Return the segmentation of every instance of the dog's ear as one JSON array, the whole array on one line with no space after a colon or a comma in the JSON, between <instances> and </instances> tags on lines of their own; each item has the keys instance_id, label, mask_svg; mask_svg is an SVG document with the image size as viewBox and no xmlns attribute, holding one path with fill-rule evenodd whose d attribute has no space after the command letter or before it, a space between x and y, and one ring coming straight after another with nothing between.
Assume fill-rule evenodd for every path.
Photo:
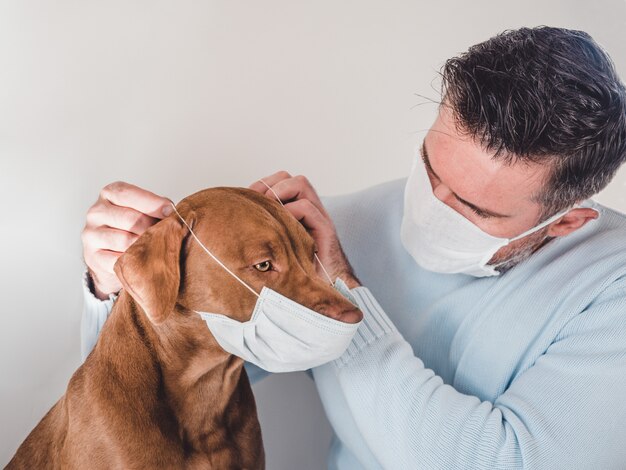
<instances>
[{"instance_id":1,"label":"dog's ear","mask_svg":"<svg viewBox=\"0 0 626 470\"><path fill-rule=\"evenodd\" d=\"M162 323L173 309L177 298L180 284L180 255L183 241L188 230L175 214L160 221L151 227L138 238L115 263L114 269L123 287L141 307L154 324Z\"/></svg>"}]
</instances>

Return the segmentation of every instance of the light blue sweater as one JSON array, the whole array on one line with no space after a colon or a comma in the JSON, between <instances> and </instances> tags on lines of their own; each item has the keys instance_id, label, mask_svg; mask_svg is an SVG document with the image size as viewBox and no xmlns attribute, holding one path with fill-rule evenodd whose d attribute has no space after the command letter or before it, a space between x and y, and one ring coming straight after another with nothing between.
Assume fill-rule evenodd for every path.
<instances>
[{"instance_id":1,"label":"light blue sweater","mask_svg":"<svg viewBox=\"0 0 626 470\"><path fill-rule=\"evenodd\" d=\"M626 216L592 202L586 202L601 212L600 218L567 237L553 240L522 263L500 277L483 278L432 273L419 268L400 243L404 182L404 178L348 195L323 200L336 225L344 249L364 287L352 289L366 317L349 348L341 358L311 371L335 435L328 459L330 469L452 469L460 468L511 469L517 468L610 469L626 468ZM84 355L91 349L114 301L100 302L86 290L82 337ZM267 373L247 364L252 381Z\"/></svg>"}]
</instances>

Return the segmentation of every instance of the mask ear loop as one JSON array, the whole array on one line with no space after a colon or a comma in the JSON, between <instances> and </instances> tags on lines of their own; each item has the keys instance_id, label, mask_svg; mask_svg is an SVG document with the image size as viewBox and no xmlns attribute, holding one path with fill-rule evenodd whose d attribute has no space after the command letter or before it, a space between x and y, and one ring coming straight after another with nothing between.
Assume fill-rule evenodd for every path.
<instances>
[{"instance_id":1,"label":"mask ear loop","mask_svg":"<svg viewBox=\"0 0 626 470\"><path fill-rule=\"evenodd\" d=\"M261 296L255 291L246 283L235 274L227 267L214 255L205 247L195 234L189 225L177 210L175 205L173 203L171 204L178 216L181 220L187 227L192 235L198 243L211 258L212 258L222 267L230 274L255 295L259 298Z\"/></svg>"},{"instance_id":2,"label":"mask ear loop","mask_svg":"<svg viewBox=\"0 0 626 470\"><path fill-rule=\"evenodd\" d=\"M321 261L317 255L317 253L313 253L317 261L320 265L327 278L331 285L335 285L334 284L329 274L325 268ZM274 195L280 204L284 207L285 207L283 203L280 199L277 194L263 179L259 179L258 181L262 182Z\"/></svg>"}]
</instances>

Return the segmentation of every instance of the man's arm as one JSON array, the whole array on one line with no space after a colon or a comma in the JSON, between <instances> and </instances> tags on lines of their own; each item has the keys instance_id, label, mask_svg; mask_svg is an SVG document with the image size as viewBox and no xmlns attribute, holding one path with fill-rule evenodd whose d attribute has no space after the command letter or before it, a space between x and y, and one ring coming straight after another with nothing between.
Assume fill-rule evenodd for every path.
<instances>
[{"instance_id":1,"label":"man's arm","mask_svg":"<svg viewBox=\"0 0 626 470\"><path fill-rule=\"evenodd\" d=\"M110 313L117 296L116 294L110 294L108 299L102 300L96 297L93 291L93 283L86 269L82 277L83 294L84 300L81 321L81 356L84 361L95 345L100 332L104 324Z\"/></svg>"},{"instance_id":2,"label":"man's arm","mask_svg":"<svg viewBox=\"0 0 626 470\"><path fill-rule=\"evenodd\" d=\"M623 443L626 439L626 334L626 282L612 286L595 302L569 322L546 351L533 366L519 376L495 402L487 402L457 391L425 367L396 329L368 289L364 287L352 289L365 316L364 322L346 353L336 361L313 370L317 383L325 382L329 393L342 393L341 401L347 405L352 420L366 444L368 453L384 468L622 468L626 458ZM358 456L363 442L350 442L350 436L338 436Z\"/></svg>"}]
</instances>

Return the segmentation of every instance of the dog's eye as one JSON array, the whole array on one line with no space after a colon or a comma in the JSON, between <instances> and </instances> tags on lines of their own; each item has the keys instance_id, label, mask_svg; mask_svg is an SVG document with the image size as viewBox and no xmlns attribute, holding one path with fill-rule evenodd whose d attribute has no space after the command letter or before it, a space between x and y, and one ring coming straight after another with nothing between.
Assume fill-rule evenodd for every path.
<instances>
[{"instance_id":1,"label":"dog's eye","mask_svg":"<svg viewBox=\"0 0 626 470\"><path fill-rule=\"evenodd\" d=\"M255 269L256 269L261 272L266 272L270 270L272 266L271 262L269 260L258 264L254 265Z\"/></svg>"}]
</instances>

